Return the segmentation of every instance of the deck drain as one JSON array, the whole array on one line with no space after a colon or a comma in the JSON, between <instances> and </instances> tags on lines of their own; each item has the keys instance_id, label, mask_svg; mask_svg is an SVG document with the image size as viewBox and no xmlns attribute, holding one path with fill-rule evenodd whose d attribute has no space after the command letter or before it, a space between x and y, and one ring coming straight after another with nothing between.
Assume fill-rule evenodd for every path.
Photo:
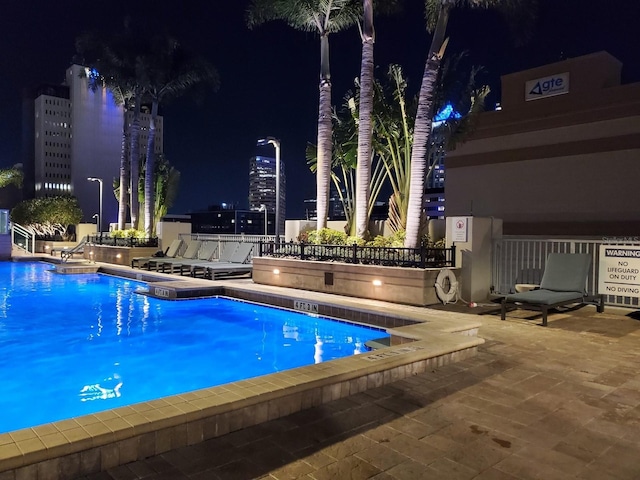
<instances>
[{"instance_id":1,"label":"deck drain","mask_svg":"<svg viewBox=\"0 0 640 480\"><path fill-rule=\"evenodd\" d=\"M374 361L392 357L402 354L407 353L413 352L424 349L424 347L418 346L406 346L387 351L384 351L366 356L365 359L369 361Z\"/></svg>"}]
</instances>

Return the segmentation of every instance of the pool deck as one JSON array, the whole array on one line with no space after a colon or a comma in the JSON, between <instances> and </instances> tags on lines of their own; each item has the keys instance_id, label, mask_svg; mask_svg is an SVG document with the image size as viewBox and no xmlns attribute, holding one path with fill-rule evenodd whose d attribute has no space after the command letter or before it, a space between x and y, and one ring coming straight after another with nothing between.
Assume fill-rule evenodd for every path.
<instances>
[{"instance_id":1,"label":"pool deck","mask_svg":"<svg viewBox=\"0 0 640 480\"><path fill-rule=\"evenodd\" d=\"M85 480L235 480L334 479L416 480L638 480L640 476L640 312L609 307L601 314L592 306L550 314L548 328L541 327L539 315L520 310L509 314L506 321L501 321L497 307L487 304L475 309L455 304L437 308L474 315L481 323L478 335L486 340L476 356L245 429L81 478Z\"/></svg>"},{"instance_id":2,"label":"pool deck","mask_svg":"<svg viewBox=\"0 0 640 480\"><path fill-rule=\"evenodd\" d=\"M288 308L309 309L321 315L381 326L392 335L391 347L359 355L152 401L0 435L0 480L19 480L26 478L35 480L68 479L95 474L99 478L114 478L110 472L185 448L193 447L288 417L348 399L473 357L485 340L475 335L481 323L477 316L324 294L254 284L249 277L226 280L200 280L103 264L98 264L101 271L149 282L149 294L167 298L181 298L222 293L236 298ZM62 266L66 275L95 268L95 264L67 262Z\"/></svg>"}]
</instances>

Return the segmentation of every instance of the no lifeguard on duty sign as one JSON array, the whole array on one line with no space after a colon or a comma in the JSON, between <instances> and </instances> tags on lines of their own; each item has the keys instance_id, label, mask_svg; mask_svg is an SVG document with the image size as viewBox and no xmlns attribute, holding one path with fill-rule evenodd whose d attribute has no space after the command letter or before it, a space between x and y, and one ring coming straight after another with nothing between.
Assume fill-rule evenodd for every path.
<instances>
[{"instance_id":1,"label":"no lifeguard on duty sign","mask_svg":"<svg viewBox=\"0 0 640 480\"><path fill-rule=\"evenodd\" d=\"M600 250L598 294L634 297L640 298L640 246L631 246L601 245Z\"/></svg>"}]
</instances>

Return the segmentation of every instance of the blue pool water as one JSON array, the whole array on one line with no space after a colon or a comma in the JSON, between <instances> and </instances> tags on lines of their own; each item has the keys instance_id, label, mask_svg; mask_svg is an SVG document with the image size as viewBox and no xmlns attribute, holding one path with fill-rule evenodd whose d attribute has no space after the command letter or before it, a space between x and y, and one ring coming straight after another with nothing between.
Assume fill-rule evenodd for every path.
<instances>
[{"instance_id":1,"label":"blue pool water","mask_svg":"<svg viewBox=\"0 0 640 480\"><path fill-rule=\"evenodd\" d=\"M325 319L299 313L222 298L175 301L160 300L134 292L146 285L138 282L99 274L64 275L53 273L51 265L42 263L0 262L0 368L2 383L0 399L0 433L226 383L364 352L366 340L384 336L380 330Z\"/></svg>"}]
</instances>

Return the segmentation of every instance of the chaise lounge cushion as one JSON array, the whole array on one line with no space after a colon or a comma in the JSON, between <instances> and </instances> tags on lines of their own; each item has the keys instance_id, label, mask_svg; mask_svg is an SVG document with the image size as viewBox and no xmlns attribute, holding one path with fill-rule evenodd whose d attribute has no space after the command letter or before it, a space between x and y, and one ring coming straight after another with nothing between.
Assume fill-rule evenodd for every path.
<instances>
[{"instance_id":1,"label":"chaise lounge cushion","mask_svg":"<svg viewBox=\"0 0 640 480\"><path fill-rule=\"evenodd\" d=\"M554 305L560 303L568 302L572 300L582 301L583 294L578 292L559 292L548 290L531 290L531 291L508 295L505 302L535 304Z\"/></svg>"}]
</instances>

